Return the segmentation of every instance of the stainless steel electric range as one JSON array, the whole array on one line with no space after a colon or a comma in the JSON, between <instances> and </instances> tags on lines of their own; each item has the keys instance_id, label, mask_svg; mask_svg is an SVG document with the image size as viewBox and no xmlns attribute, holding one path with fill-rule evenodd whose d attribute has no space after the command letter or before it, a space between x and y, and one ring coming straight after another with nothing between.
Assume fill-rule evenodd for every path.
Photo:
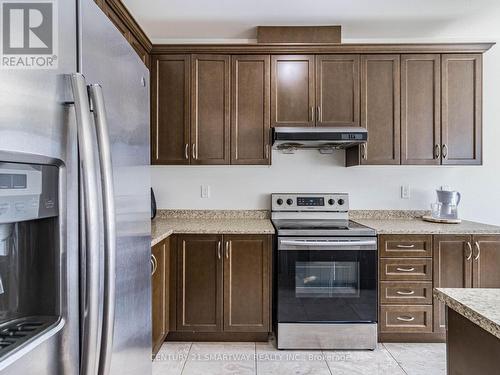
<instances>
[{"instance_id":1,"label":"stainless steel electric range","mask_svg":"<svg viewBox=\"0 0 500 375\"><path fill-rule=\"evenodd\" d=\"M272 194L272 221L277 231L276 262L277 270L276 291L277 345L279 349L375 349L377 341L377 239L375 230L361 225L349 220L349 196L343 193L320 194Z\"/></svg>"}]
</instances>

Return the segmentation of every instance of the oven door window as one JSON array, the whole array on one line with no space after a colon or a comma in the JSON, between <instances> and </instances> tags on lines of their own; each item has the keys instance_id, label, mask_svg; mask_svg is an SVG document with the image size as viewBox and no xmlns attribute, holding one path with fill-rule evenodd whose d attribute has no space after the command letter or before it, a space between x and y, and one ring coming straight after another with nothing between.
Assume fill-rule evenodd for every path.
<instances>
[{"instance_id":1,"label":"oven door window","mask_svg":"<svg viewBox=\"0 0 500 375\"><path fill-rule=\"evenodd\" d=\"M377 322L377 251L368 250L288 250L278 252L278 322Z\"/></svg>"},{"instance_id":2,"label":"oven door window","mask_svg":"<svg viewBox=\"0 0 500 375\"><path fill-rule=\"evenodd\" d=\"M310 262L304 261L297 261L295 264L295 294L297 298L322 298L345 297L359 297L360 293L360 281L359 262L353 261L343 261L339 262L335 261L314 261Z\"/></svg>"}]
</instances>

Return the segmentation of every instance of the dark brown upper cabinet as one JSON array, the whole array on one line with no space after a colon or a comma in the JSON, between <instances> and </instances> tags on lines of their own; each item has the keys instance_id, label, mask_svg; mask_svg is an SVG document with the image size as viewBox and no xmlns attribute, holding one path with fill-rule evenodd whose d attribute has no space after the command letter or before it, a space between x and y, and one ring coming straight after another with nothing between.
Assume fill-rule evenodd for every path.
<instances>
[{"instance_id":1,"label":"dark brown upper cabinet","mask_svg":"<svg viewBox=\"0 0 500 375\"><path fill-rule=\"evenodd\" d=\"M270 164L270 55L238 55L232 57L231 82L231 164L242 164L265 165Z\"/></svg>"},{"instance_id":2,"label":"dark brown upper cabinet","mask_svg":"<svg viewBox=\"0 0 500 375\"><path fill-rule=\"evenodd\" d=\"M230 164L230 55L192 55L191 102L191 164Z\"/></svg>"},{"instance_id":3,"label":"dark brown upper cabinet","mask_svg":"<svg viewBox=\"0 0 500 375\"><path fill-rule=\"evenodd\" d=\"M271 57L271 126L314 126L315 122L314 61L314 55L275 55Z\"/></svg>"},{"instance_id":4,"label":"dark brown upper cabinet","mask_svg":"<svg viewBox=\"0 0 500 375\"><path fill-rule=\"evenodd\" d=\"M316 113L315 121L317 126L359 126L359 106L360 102L359 89L359 55L318 55L316 58Z\"/></svg>"},{"instance_id":5,"label":"dark brown upper cabinet","mask_svg":"<svg viewBox=\"0 0 500 375\"><path fill-rule=\"evenodd\" d=\"M359 146L351 148L346 151L346 165L387 165L400 164L400 55L362 55L361 60L361 126L368 130L368 142Z\"/></svg>"},{"instance_id":6,"label":"dark brown upper cabinet","mask_svg":"<svg viewBox=\"0 0 500 375\"><path fill-rule=\"evenodd\" d=\"M440 54L401 55L401 163L416 165L439 165L441 161L441 77Z\"/></svg>"},{"instance_id":7,"label":"dark brown upper cabinet","mask_svg":"<svg viewBox=\"0 0 500 375\"><path fill-rule=\"evenodd\" d=\"M191 159L190 144L190 60L190 55L161 55L153 57L152 64L151 85L152 89L151 102L152 128L151 135L152 143L151 147L152 155L152 164L189 164Z\"/></svg>"},{"instance_id":8,"label":"dark brown upper cabinet","mask_svg":"<svg viewBox=\"0 0 500 375\"><path fill-rule=\"evenodd\" d=\"M441 148L442 164L455 165L482 165L482 54L444 54L441 59L442 67L441 79L442 83L442 144Z\"/></svg>"}]
</instances>

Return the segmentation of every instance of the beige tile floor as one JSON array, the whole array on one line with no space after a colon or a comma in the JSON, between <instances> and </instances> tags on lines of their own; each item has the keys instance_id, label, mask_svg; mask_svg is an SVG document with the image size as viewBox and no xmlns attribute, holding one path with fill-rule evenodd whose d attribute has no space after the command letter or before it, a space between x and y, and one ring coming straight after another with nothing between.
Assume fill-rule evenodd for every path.
<instances>
[{"instance_id":1,"label":"beige tile floor","mask_svg":"<svg viewBox=\"0 0 500 375\"><path fill-rule=\"evenodd\" d=\"M392 343L379 344L375 351L279 351L275 348L274 341L267 343L211 343L168 342L163 345L153 363L153 375L244 375L248 374L259 375L341 375L345 374L392 375L442 375L446 374L445 353L445 344L426 344Z\"/></svg>"}]
</instances>

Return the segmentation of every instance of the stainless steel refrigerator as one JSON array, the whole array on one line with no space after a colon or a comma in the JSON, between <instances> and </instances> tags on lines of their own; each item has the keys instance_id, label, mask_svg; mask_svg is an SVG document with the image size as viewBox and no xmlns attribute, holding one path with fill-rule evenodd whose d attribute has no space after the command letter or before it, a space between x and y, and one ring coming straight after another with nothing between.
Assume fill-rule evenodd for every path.
<instances>
[{"instance_id":1,"label":"stainless steel refrigerator","mask_svg":"<svg viewBox=\"0 0 500 375\"><path fill-rule=\"evenodd\" d=\"M150 200L149 72L123 36L91 0L59 0L55 14L57 45L57 69L0 69L0 374L129 375L151 374Z\"/></svg>"}]
</instances>

